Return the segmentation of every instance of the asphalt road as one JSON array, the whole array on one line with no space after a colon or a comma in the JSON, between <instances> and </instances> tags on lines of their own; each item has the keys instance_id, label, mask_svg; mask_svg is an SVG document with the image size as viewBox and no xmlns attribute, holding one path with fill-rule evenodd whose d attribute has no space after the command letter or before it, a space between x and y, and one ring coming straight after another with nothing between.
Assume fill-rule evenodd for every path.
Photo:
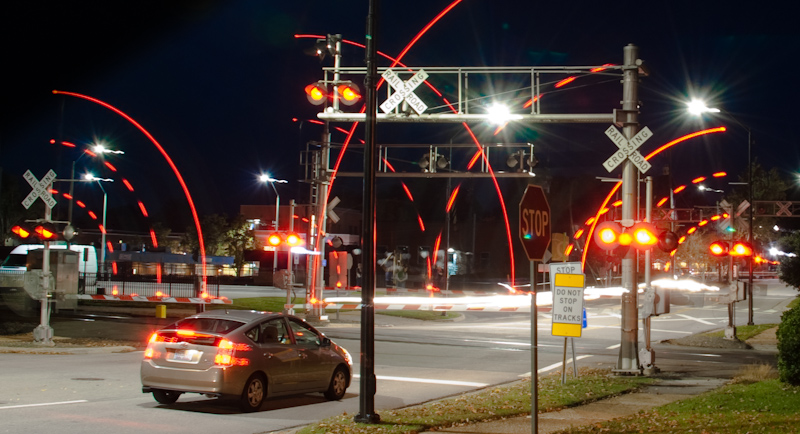
<instances>
[{"instance_id":1,"label":"asphalt road","mask_svg":"<svg viewBox=\"0 0 800 434\"><path fill-rule=\"evenodd\" d=\"M185 395L173 406L160 406L148 395L141 393L138 371L142 353L68 355L0 354L3 383L0 399L1 431L12 433L46 432L81 433L92 431L131 433L144 431L177 433L216 432L254 433L280 430L305 424L333 415L358 413L358 377L341 402L327 402L319 395L306 395L270 401L264 410L253 414L242 414L234 403L223 403L198 395ZM531 372L530 331L530 313L466 313L461 321L433 323L381 316L376 327L376 371L379 386L374 405L378 410L399 407L518 379ZM774 354L751 350L727 350L654 344L657 366L666 372L715 377L730 376L744 365L763 362L774 363ZM612 368L618 359L619 337L619 300L601 299L588 303L588 327L575 343L579 366ZM172 320L116 314L83 314L54 317L53 326L57 335L144 339L154 330ZM724 327L728 320L726 307L687 298L685 304L673 305L671 313L653 319L653 342ZM756 323L777 323L784 305L797 294L795 290L774 282L754 299ZM542 374L560 372L564 338L550 336L549 314L543 313L539 319L539 369ZM322 327L324 332L355 355L359 353L360 327L356 324L344 322ZM736 320L739 325L746 322L746 303L739 303Z\"/></svg>"}]
</instances>

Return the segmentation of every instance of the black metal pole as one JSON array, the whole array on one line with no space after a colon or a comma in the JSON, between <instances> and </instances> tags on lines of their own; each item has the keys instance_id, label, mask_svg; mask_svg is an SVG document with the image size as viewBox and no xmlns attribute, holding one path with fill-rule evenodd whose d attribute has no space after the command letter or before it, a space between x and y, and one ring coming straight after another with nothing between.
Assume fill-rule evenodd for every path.
<instances>
[{"instance_id":1,"label":"black metal pole","mask_svg":"<svg viewBox=\"0 0 800 434\"><path fill-rule=\"evenodd\" d=\"M375 186L377 165L376 151L377 97L377 53L375 37L378 0L370 0L367 19L366 38L366 60L367 68L365 80L366 98L366 110L364 166L362 242L363 252L362 262L363 274L361 321L360 385L359 398L359 413L353 418L356 423L378 423L381 419L374 409L374 397L376 393L376 379L374 369L374 298L376 282L376 225L375 221L376 211L376 190Z\"/></svg>"},{"instance_id":2,"label":"black metal pole","mask_svg":"<svg viewBox=\"0 0 800 434\"><path fill-rule=\"evenodd\" d=\"M748 136L748 185L749 189L748 196L748 200L750 204L748 212L748 243L754 250L753 241L753 210L754 206L753 201L753 181L752 158L752 141L750 128L747 128ZM747 293L746 295L748 299L748 325L754 325L753 316L753 255L751 254L748 258L748 280Z\"/></svg>"}]
</instances>

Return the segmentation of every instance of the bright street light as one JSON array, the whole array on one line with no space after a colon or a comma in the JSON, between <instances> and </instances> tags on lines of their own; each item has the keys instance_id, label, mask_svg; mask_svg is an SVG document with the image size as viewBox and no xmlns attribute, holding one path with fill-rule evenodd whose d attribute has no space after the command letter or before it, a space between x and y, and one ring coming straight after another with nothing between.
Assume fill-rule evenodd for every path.
<instances>
[{"instance_id":1,"label":"bright street light","mask_svg":"<svg viewBox=\"0 0 800 434\"><path fill-rule=\"evenodd\" d=\"M696 99L692 99L687 105L688 112L698 117L704 113L722 113L748 132L748 145L747 150L748 156L747 165L748 200L749 204L748 211L748 243L753 246L753 209L754 207L753 200L752 145L751 128L741 123L737 118L727 111L717 108L709 108L704 101ZM748 285L747 289L748 311L748 325L753 325L753 260L751 255L748 259Z\"/></svg>"},{"instance_id":2,"label":"bright street light","mask_svg":"<svg viewBox=\"0 0 800 434\"><path fill-rule=\"evenodd\" d=\"M279 229L279 215L280 197L278 192L274 184L277 183L288 183L288 180L282 180L273 178L267 173L262 173L258 178L260 182L265 183L269 183L274 191L276 195L274 230L277 232ZM273 254L273 274L277 269L277 248Z\"/></svg>"},{"instance_id":3,"label":"bright street light","mask_svg":"<svg viewBox=\"0 0 800 434\"><path fill-rule=\"evenodd\" d=\"M92 147L92 150L97 154L105 154L109 153L114 154L123 154L126 152L119 150L115 150L106 148L104 144L100 143L99 143Z\"/></svg>"},{"instance_id":4,"label":"bright street light","mask_svg":"<svg viewBox=\"0 0 800 434\"><path fill-rule=\"evenodd\" d=\"M696 99L692 99L687 105L687 109L690 114L698 116L704 113L719 113L721 109L715 108L709 108L704 101Z\"/></svg>"},{"instance_id":5,"label":"bright street light","mask_svg":"<svg viewBox=\"0 0 800 434\"><path fill-rule=\"evenodd\" d=\"M697 186L700 191L709 191L719 193L724 193L724 191L722 190L710 188L701 184Z\"/></svg>"},{"instance_id":6,"label":"bright street light","mask_svg":"<svg viewBox=\"0 0 800 434\"><path fill-rule=\"evenodd\" d=\"M106 226L107 218L107 195L106 191L102 185L102 182L113 182L113 179L96 177L90 173L86 173L83 177L86 181L95 182L99 185L104 195L103 204L102 229L101 232L101 262L102 268L101 270L104 276L106 271L106 236L107 230Z\"/></svg>"}]
</instances>

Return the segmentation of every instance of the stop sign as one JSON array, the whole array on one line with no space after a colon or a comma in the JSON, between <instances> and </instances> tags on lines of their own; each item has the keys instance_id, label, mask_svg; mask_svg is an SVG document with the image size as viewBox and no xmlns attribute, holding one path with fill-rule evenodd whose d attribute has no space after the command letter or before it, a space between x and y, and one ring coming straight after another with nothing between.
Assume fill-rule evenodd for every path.
<instances>
[{"instance_id":1,"label":"stop sign","mask_svg":"<svg viewBox=\"0 0 800 434\"><path fill-rule=\"evenodd\" d=\"M550 207L541 187L536 185L528 185L523 196L519 206L520 214L519 236L527 255L529 261L541 261L551 241L551 230Z\"/></svg>"}]
</instances>

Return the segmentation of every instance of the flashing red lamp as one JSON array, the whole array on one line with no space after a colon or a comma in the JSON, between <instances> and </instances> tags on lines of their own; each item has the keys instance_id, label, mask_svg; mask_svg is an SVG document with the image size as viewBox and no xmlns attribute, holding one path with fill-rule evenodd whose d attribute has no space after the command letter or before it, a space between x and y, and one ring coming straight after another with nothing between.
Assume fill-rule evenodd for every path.
<instances>
[{"instance_id":1,"label":"flashing red lamp","mask_svg":"<svg viewBox=\"0 0 800 434\"><path fill-rule=\"evenodd\" d=\"M753 255L753 248L749 243L742 241L733 244L729 252L730 256L741 257L748 257Z\"/></svg>"},{"instance_id":2,"label":"flashing red lamp","mask_svg":"<svg viewBox=\"0 0 800 434\"><path fill-rule=\"evenodd\" d=\"M361 98L361 93L359 87L355 84L344 84L337 86L338 93L340 102L347 106L351 106L357 103Z\"/></svg>"},{"instance_id":3,"label":"flashing red lamp","mask_svg":"<svg viewBox=\"0 0 800 434\"><path fill-rule=\"evenodd\" d=\"M270 234L267 238L267 243L272 246L279 246L282 242L283 241L281 235L277 233L272 233L274 234Z\"/></svg>"},{"instance_id":4,"label":"flashing red lamp","mask_svg":"<svg viewBox=\"0 0 800 434\"><path fill-rule=\"evenodd\" d=\"M622 245L626 245L621 242L626 241L630 244L628 237L622 237L626 240L620 240L621 235L623 235L622 228L618 223L611 221L604 221L596 226L593 238L595 242L601 249L608 250L612 250Z\"/></svg>"},{"instance_id":5,"label":"flashing red lamp","mask_svg":"<svg viewBox=\"0 0 800 434\"><path fill-rule=\"evenodd\" d=\"M658 238L655 227L653 224L646 222L639 222L634 225L631 230L632 242L633 247L640 250L646 250L651 248L658 243Z\"/></svg>"},{"instance_id":6,"label":"flashing red lamp","mask_svg":"<svg viewBox=\"0 0 800 434\"><path fill-rule=\"evenodd\" d=\"M709 246L709 250L712 255L718 257L723 257L729 255L729 246L727 242L721 241L715 241Z\"/></svg>"},{"instance_id":7,"label":"flashing red lamp","mask_svg":"<svg viewBox=\"0 0 800 434\"><path fill-rule=\"evenodd\" d=\"M31 233L28 229L24 227L19 225L16 225L11 228L11 232L20 238L23 239L30 237Z\"/></svg>"},{"instance_id":8,"label":"flashing red lamp","mask_svg":"<svg viewBox=\"0 0 800 434\"><path fill-rule=\"evenodd\" d=\"M285 238L285 243L290 246L293 247L301 245L303 241L301 237L298 234L294 233L289 233Z\"/></svg>"},{"instance_id":9,"label":"flashing red lamp","mask_svg":"<svg viewBox=\"0 0 800 434\"><path fill-rule=\"evenodd\" d=\"M317 83L313 83L305 86L305 91L308 101L314 105L322 105L327 99L328 93L324 86Z\"/></svg>"}]
</instances>

